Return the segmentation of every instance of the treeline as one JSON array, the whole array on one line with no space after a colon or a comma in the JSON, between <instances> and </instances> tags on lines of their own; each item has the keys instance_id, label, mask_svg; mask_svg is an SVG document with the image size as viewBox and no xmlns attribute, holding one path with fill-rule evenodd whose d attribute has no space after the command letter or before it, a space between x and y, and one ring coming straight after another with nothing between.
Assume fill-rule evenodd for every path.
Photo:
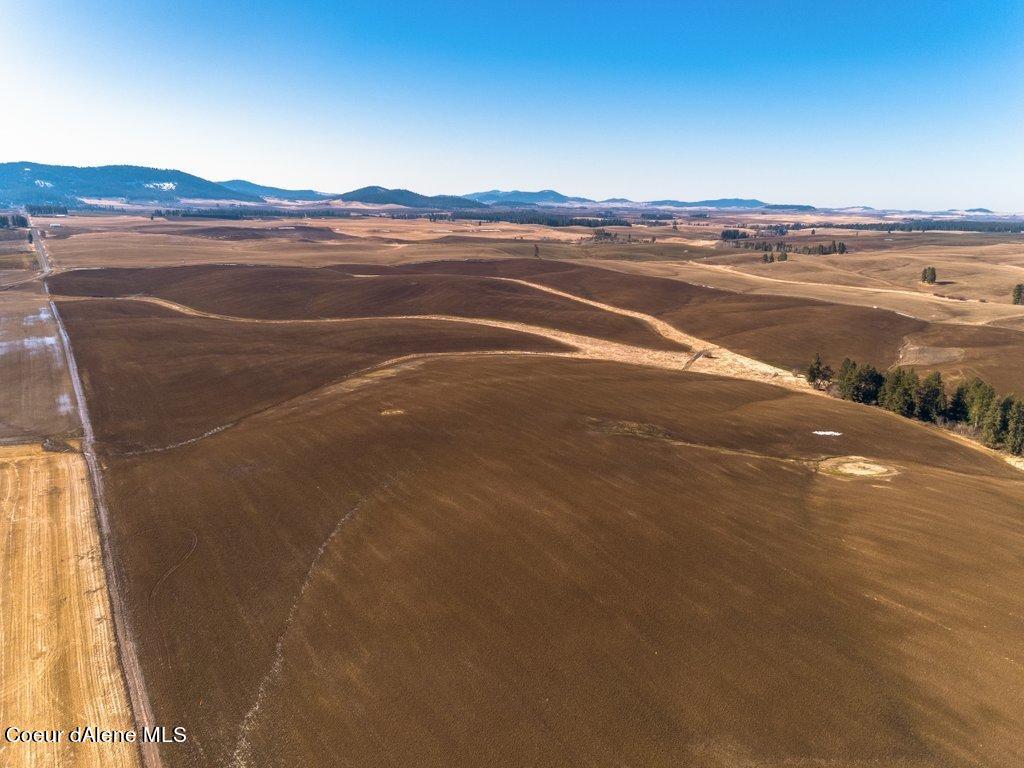
<instances>
[{"instance_id":1,"label":"treeline","mask_svg":"<svg viewBox=\"0 0 1024 768\"><path fill-rule=\"evenodd\" d=\"M518 224L538 225L556 227L582 226L595 228L609 226L631 226L628 220L618 217L601 215L593 218L576 217L547 213L523 211L508 211L500 213L489 213L474 211L453 211L451 215L452 219L475 220L493 222L501 221Z\"/></svg>"},{"instance_id":2,"label":"treeline","mask_svg":"<svg viewBox=\"0 0 1024 768\"><path fill-rule=\"evenodd\" d=\"M234 207L225 207L221 208L195 209L156 209L152 211L151 217L168 218L193 218L235 220L278 218L300 218L321 217L348 218L353 215L350 211L333 209L293 211L278 208Z\"/></svg>"},{"instance_id":3,"label":"treeline","mask_svg":"<svg viewBox=\"0 0 1024 768\"><path fill-rule=\"evenodd\" d=\"M832 240L830 244L819 244L815 246L804 246L802 252L810 254L824 255L831 254L844 254L849 252L845 242Z\"/></svg>"},{"instance_id":4,"label":"treeline","mask_svg":"<svg viewBox=\"0 0 1024 768\"><path fill-rule=\"evenodd\" d=\"M860 364L846 357L837 373L816 354L807 372L807 379L814 385L847 400L881 407L903 416L969 432L991 448L1002 448L1016 455L1024 454L1024 402L1012 396L1000 397L992 386L977 377L959 383L952 393L948 394L940 373L935 371L921 379L914 369L893 368L883 373L870 364Z\"/></svg>"},{"instance_id":5,"label":"treeline","mask_svg":"<svg viewBox=\"0 0 1024 768\"><path fill-rule=\"evenodd\" d=\"M813 224L819 228L837 228L870 231L883 231L887 232L900 231L905 232L935 230L948 231L961 231L991 233L1024 233L1024 221L984 221L960 219L956 220L914 219L899 222L859 223L846 223L824 222Z\"/></svg>"},{"instance_id":6,"label":"treeline","mask_svg":"<svg viewBox=\"0 0 1024 768\"><path fill-rule=\"evenodd\" d=\"M618 243L622 242L629 243L642 243L654 244L657 238L653 236L649 238L633 237L632 233L627 233L624 238L620 233L614 232L610 232L602 228L595 228L592 240L596 242L614 242Z\"/></svg>"},{"instance_id":7,"label":"treeline","mask_svg":"<svg viewBox=\"0 0 1024 768\"><path fill-rule=\"evenodd\" d=\"M788 253L796 250L796 246L781 241L775 242L762 241L752 242L748 241L741 244L737 242L737 247L750 250L769 252L773 251L783 253Z\"/></svg>"},{"instance_id":8,"label":"treeline","mask_svg":"<svg viewBox=\"0 0 1024 768\"><path fill-rule=\"evenodd\" d=\"M62 205L36 205L30 204L25 207L29 215L67 215L68 211L67 207Z\"/></svg>"},{"instance_id":9,"label":"treeline","mask_svg":"<svg viewBox=\"0 0 1024 768\"><path fill-rule=\"evenodd\" d=\"M722 238L732 242L733 247L759 251L781 253L785 254L798 252L807 255L845 254L849 252L847 245L841 241L833 241L829 244L822 244L798 247L794 244L784 242L754 241L747 240L742 242L735 238Z\"/></svg>"},{"instance_id":10,"label":"treeline","mask_svg":"<svg viewBox=\"0 0 1024 768\"><path fill-rule=\"evenodd\" d=\"M0 229L13 228L25 228L29 226L27 218L23 215L17 214L0 214Z\"/></svg>"}]
</instances>

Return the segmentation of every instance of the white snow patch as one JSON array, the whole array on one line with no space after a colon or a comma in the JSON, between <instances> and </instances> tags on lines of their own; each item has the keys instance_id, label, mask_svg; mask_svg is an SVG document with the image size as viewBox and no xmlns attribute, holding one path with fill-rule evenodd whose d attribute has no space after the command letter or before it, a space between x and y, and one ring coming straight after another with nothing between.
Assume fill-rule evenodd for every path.
<instances>
[{"instance_id":1,"label":"white snow patch","mask_svg":"<svg viewBox=\"0 0 1024 768\"><path fill-rule=\"evenodd\" d=\"M59 343L56 336L27 337L23 339L8 341L0 341L0 356L5 354L23 349L31 353L49 350L58 358L60 357Z\"/></svg>"},{"instance_id":2,"label":"white snow patch","mask_svg":"<svg viewBox=\"0 0 1024 768\"><path fill-rule=\"evenodd\" d=\"M32 326L40 323L44 323L52 317L49 311L46 307L41 307L37 314L30 315L23 317L22 324L25 326Z\"/></svg>"},{"instance_id":3,"label":"white snow patch","mask_svg":"<svg viewBox=\"0 0 1024 768\"><path fill-rule=\"evenodd\" d=\"M165 191L171 191L176 189L176 183L172 182L150 182L143 185L146 187L152 189L157 189Z\"/></svg>"},{"instance_id":4,"label":"white snow patch","mask_svg":"<svg viewBox=\"0 0 1024 768\"><path fill-rule=\"evenodd\" d=\"M42 180L37 179L33 181L37 187L44 188L51 188L54 186L53 183Z\"/></svg>"},{"instance_id":5,"label":"white snow patch","mask_svg":"<svg viewBox=\"0 0 1024 768\"><path fill-rule=\"evenodd\" d=\"M837 431L829 430L814 430L813 434L821 436L841 436L843 433Z\"/></svg>"}]
</instances>

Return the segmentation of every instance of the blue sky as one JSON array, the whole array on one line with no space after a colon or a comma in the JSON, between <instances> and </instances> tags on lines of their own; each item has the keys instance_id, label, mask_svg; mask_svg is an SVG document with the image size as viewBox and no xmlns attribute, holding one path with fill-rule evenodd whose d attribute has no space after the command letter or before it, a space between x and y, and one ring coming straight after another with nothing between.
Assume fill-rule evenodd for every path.
<instances>
[{"instance_id":1,"label":"blue sky","mask_svg":"<svg viewBox=\"0 0 1024 768\"><path fill-rule=\"evenodd\" d=\"M368 184L406 187L427 193L462 193L490 188L556 188L569 194L640 199L748 196L779 202L936 209L977 206L1024 212L1024 1L963 3L687 2L457 2L248 3L13 0L0 50L5 78L27 88L21 112L0 124L5 159L86 165L124 163L177 167L212 179L242 177L263 183L341 191Z\"/></svg>"}]
</instances>

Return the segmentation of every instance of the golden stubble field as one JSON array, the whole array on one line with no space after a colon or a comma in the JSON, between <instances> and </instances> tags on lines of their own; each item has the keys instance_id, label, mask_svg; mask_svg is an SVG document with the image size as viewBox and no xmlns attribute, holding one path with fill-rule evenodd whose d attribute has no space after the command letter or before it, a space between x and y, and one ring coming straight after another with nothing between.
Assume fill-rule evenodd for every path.
<instances>
[{"instance_id":1,"label":"golden stubble field","mask_svg":"<svg viewBox=\"0 0 1024 768\"><path fill-rule=\"evenodd\" d=\"M80 725L122 730L134 727L118 660L88 473L82 455L73 449L65 453L44 452L38 445L0 445L0 723L24 730L69 730ZM11 768L48 767L130 768L138 765L137 747L131 745L71 744L66 736L60 744L5 743L0 749L0 763Z\"/></svg>"}]
</instances>

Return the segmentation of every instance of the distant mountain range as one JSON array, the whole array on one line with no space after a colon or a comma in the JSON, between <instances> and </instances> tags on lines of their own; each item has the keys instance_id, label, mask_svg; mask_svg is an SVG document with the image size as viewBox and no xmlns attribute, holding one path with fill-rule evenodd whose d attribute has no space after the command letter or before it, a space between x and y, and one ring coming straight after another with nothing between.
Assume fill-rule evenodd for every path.
<instances>
[{"instance_id":1,"label":"distant mountain range","mask_svg":"<svg viewBox=\"0 0 1024 768\"><path fill-rule=\"evenodd\" d=\"M92 201L163 205L168 206L208 201L220 204L257 204L281 201L300 203L335 201L371 205L394 205L412 208L465 209L486 208L484 203L456 196L426 196L407 190L370 186L342 194L325 193L310 189L294 190L262 185L240 179L214 182L177 170L121 165L117 166L83 167L51 165L23 161L0 164L0 206L47 204L75 206Z\"/></svg>"},{"instance_id":2,"label":"distant mountain range","mask_svg":"<svg viewBox=\"0 0 1024 768\"><path fill-rule=\"evenodd\" d=\"M566 195L551 189L532 191L495 189L463 195L425 195L408 190L369 186L343 193L330 193L309 189L289 189L263 185L241 179L214 182L178 170L126 165L87 167L49 165L24 161L0 163L0 207L53 204L77 207L94 202L101 205L133 204L169 207L173 206L234 205L240 206L291 205L302 208L359 204L367 206L398 206L415 209L458 210L482 210L490 208L614 208L751 209L806 212L817 210L814 206L803 204L773 204L750 198L724 198L684 201L673 199L635 201L620 197L601 200ZM987 215L993 212L985 208L959 210L964 214ZM839 210L868 211L873 209L863 207Z\"/></svg>"},{"instance_id":3,"label":"distant mountain range","mask_svg":"<svg viewBox=\"0 0 1024 768\"><path fill-rule=\"evenodd\" d=\"M495 189L484 192L471 193L461 196L466 198L490 205L501 205L510 206L518 204L535 205L551 204L562 205L571 203L592 204L598 201L580 197L570 197L550 189L533 192L515 190L505 191Z\"/></svg>"}]
</instances>

